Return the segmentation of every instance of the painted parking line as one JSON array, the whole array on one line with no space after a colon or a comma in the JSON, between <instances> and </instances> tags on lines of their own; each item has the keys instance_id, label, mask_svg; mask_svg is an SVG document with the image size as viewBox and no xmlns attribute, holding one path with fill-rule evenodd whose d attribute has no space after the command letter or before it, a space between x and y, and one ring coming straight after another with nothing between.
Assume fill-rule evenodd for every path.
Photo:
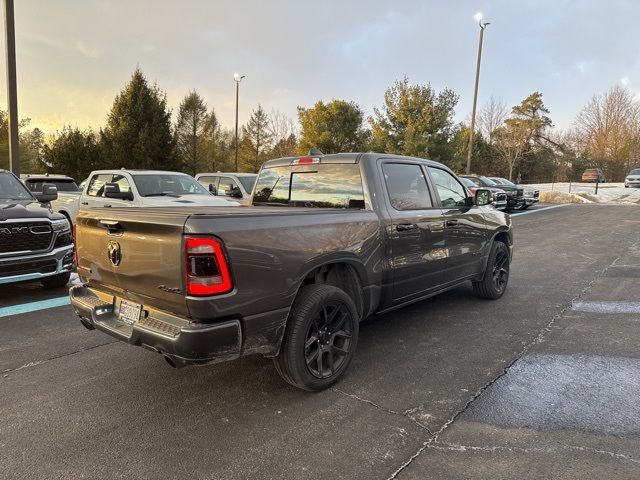
<instances>
[{"instance_id":1,"label":"painted parking line","mask_svg":"<svg viewBox=\"0 0 640 480\"><path fill-rule=\"evenodd\" d=\"M37 311L52 308L69 305L70 301L69 296L63 296L41 301L32 302L0 308L0 317L4 317L34 312Z\"/></svg>"},{"instance_id":2,"label":"painted parking line","mask_svg":"<svg viewBox=\"0 0 640 480\"><path fill-rule=\"evenodd\" d=\"M592 313L614 314L629 313L640 313L640 302L616 301L577 301L572 303L572 310L581 312Z\"/></svg>"},{"instance_id":3,"label":"painted parking line","mask_svg":"<svg viewBox=\"0 0 640 480\"><path fill-rule=\"evenodd\" d=\"M520 216L530 214L541 212L546 210L558 208L567 206L570 204L561 204L559 205L554 205L540 208L532 210L529 210L511 214L509 215L512 217Z\"/></svg>"}]
</instances>

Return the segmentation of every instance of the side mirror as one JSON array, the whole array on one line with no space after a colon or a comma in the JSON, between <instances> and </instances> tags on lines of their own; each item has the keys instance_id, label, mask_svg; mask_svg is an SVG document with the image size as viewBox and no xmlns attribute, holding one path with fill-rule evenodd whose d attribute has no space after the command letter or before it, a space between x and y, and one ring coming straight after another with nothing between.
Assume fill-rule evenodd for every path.
<instances>
[{"instance_id":1,"label":"side mirror","mask_svg":"<svg viewBox=\"0 0 640 480\"><path fill-rule=\"evenodd\" d=\"M42 187L42 191L35 194L37 200L42 203L47 203L52 201L57 200L58 196L57 188L55 185L48 183L44 183Z\"/></svg>"},{"instance_id":2,"label":"side mirror","mask_svg":"<svg viewBox=\"0 0 640 480\"><path fill-rule=\"evenodd\" d=\"M118 183L106 183L104 189L105 197L109 198L127 200L133 200L133 195L131 191L121 192Z\"/></svg>"},{"instance_id":3,"label":"side mirror","mask_svg":"<svg viewBox=\"0 0 640 480\"><path fill-rule=\"evenodd\" d=\"M213 195L217 195L217 190L214 184L209 184L208 189L212 196Z\"/></svg>"},{"instance_id":4,"label":"side mirror","mask_svg":"<svg viewBox=\"0 0 640 480\"><path fill-rule=\"evenodd\" d=\"M481 206L488 205L492 203L492 194L490 190L484 189L478 189L475 194L474 201L477 206Z\"/></svg>"},{"instance_id":5,"label":"side mirror","mask_svg":"<svg viewBox=\"0 0 640 480\"><path fill-rule=\"evenodd\" d=\"M243 195L240 189L241 188L235 187L229 192L229 196L230 196L233 198L243 198Z\"/></svg>"}]
</instances>

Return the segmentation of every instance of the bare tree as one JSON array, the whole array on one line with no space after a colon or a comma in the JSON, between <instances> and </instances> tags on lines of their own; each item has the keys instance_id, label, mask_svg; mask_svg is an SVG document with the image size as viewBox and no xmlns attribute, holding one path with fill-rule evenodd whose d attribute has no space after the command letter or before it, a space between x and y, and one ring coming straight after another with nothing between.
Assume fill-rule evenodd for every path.
<instances>
[{"instance_id":1,"label":"bare tree","mask_svg":"<svg viewBox=\"0 0 640 480\"><path fill-rule=\"evenodd\" d=\"M604 94L594 96L576 118L575 127L577 142L583 153L589 160L592 165L606 169L612 177L621 177L637 161L640 154L640 104L634 97L633 93L627 87L616 86Z\"/></svg>"},{"instance_id":2,"label":"bare tree","mask_svg":"<svg viewBox=\"0 0 640 480\"><path fill-rule=\"evenodd\" d=\"M273 147L270 155L277 157L283 157L295 154L297 143L296 139L297 135L295 124L292 119L282 112L276 109L272 109L268 119L268 130L272 137Z\"/></svg>"},{"instance_id":3,"label":"bare tree","mask_svg":"<svg viewBox=\"0 0 640 480\"><path fill-rule=\"evenodd\" d=\"M504 122L509 112L505 102L502 99L491 96L487 103L482 107L478 114L477 125L478 123L478 130L490 145L493 144L494 137L494 133Z\"/></svg>"},{"instance_id":4,"label":"bare tree","mask_svg":"<svg viewBox=\"0 0 640 480\"><path fill-rule=\"evenodd\" d=\"M493 132L494 138L494 147L500 157L508 167L508 174L509 180L513 180L513 172L518 165L527 147L527 142L529 131L521 125L512 125L499 127Z\"/></svg>"}]
</instances>

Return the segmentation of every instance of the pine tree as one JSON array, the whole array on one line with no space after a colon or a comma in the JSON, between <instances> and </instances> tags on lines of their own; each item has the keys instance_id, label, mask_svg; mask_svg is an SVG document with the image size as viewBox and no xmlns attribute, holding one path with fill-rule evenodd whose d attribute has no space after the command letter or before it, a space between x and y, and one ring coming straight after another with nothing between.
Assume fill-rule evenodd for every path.
<instances>
[{"instance_id":1,"label":"pine tree","mask_svg":"<svg viewBox=\"0 0 640 480\"><path fill-rule=\"evenodd\" d=\"M180 160L183 171L187 172L195 176L202 166L206 170L205 145L205 134L207 123L207 107L204 101L196 91L191 91L183 100L180 105L178 112L178 117L175 130L175 141L177 157Z\"/></svg>"},{"instance_id":2,"label":"pine tree","mask_svg":"<svg viewBox=\"0 0 640 480\"><path fill-rule=\"evenodd\" d=\"M268 116L262 107L259 104L257 108L253 111L247 125L242 128L242 140L240 144L240 150L242 153L242 166L245 171L254 172L258 172L262 164L267 159L265 154L271 146L273 135L269 128L269 120Z\"/></svg>"},{"instance_id":3,"label":"pine tree","mask_svg":"<svg viewBox=\"0 0 640 480\"><path fill-rule=\"evenodd\" d=\"M312 108L298 108L298 113L301 129L299 152L305 154L313 147L320 149L324 154L333 153L363 151L368 148L369 138L369 133L364 126L364 115L358 104L341 100L333 100L327 104L319 100Z\"/></svg>"},{"instance_id":4,"label":"pine tree","mask_svg":"<svg viewBox=\"0 0 640 480\"><path fill-rule=\"evenodd\" d=\"M374 109L375 115L369 119L373 132L374 149L384 152L436 159L444 159L449 157L448 143L452 133L454 109L459 98L452 90L446 89L438 93L429 85L410 85L407 76L385 92L383 109Z\"/></svg>"},{"instance_id":5,"label":"pine tree","mask_svg":"<svg viewBox=\"0 0 640 480\"><path fill-rule=\"evenodd\" d=\"M170 170L176 167L173 152L173 138L171 128L171 113L167 110L166 96L156 85L150 87L140 68L134 71L130 81L115 99L107 120L107 125L101 133L101 145L106 163L105 167L116 168L161 169Z\"/></svg>"},{"instance_id":6,"label":"pine tree","mask_svg":"<svg viewBox=\"0 0 640 480\"><path fill-rule=\"evenodd\" d=\"M82 131L75 127L65 126L62 131L57 134L51 142L43 147L43 153L44 161L47 165L47 171L66 175L75 178L78 183L87 177L91 171L102 168L100 157L100 153L96 134L90 130Z\"/></svg>"}]
</instances>

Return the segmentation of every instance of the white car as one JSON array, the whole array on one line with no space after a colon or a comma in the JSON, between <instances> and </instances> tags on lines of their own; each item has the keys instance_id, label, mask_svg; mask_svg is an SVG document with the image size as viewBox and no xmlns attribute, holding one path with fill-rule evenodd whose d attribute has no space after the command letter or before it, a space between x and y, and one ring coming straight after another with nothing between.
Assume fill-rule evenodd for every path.
<instances>
[{"instance_id":1,"label":"white car","mask_svg":"<svg viewBox=\"0 0 640 480\"><path fill-rule=\"evenodd\" d=\"M634 187L640 187L640 169L634 169L629 172L625 179L625 188Z\"/></svg>"},{"instance_id":2,"label":"white car","mask_svg":"<svg viewBox=\"0 0 640 480\"><path fill-rule=\"evenodd\" d=\"M92 172L82 190L79 194L60 194L58 200L51 202L51 206L53 210L64 214L74 224L77 213L82 209L101 207L105 208L116 207L169 207L192 206L239 206L238 202L215 197L191 176L183 173L164 171L142 170L123 170L100 170Z\"/></svg>"},{"instance_id":3,"label":"white car","mask_svg":"<svg viewBox=\"0 0 640 480\"><path fill-rule=\"evenodd\" d=\"M242 205L248 205L250 201L250 197L258 174L248 173L230 173L218 172L216 173L200 173L196 175L195 179L203 186L210 191L212 195L237 201Z\"/></svg>"}]
</instances>

